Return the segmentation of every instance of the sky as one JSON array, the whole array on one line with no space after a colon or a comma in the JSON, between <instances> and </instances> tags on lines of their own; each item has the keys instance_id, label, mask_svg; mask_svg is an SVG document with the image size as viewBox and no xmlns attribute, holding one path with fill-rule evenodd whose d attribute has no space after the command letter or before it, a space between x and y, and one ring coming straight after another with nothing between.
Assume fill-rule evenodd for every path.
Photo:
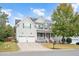
<instances>
[{"instance_id":1,"label":"sky","mask_svg":"<svg viewBox=\"0 0 79 59\"><path fill-rule=\"evenodd\" d=\"M51 15L56 8L59 4L55 3L0 3L0 7L4 8L1 10L6 13L7 15L8 13L8 16L9 24L13 26L15 25L15 19L20 18L22 18L26 16L30 16L34 18L41 16L45 17L46 19L51 20ZM79 11L79 4L72 4L72 5L74 9L74 11Z\"/></svg>"}]
</instances>

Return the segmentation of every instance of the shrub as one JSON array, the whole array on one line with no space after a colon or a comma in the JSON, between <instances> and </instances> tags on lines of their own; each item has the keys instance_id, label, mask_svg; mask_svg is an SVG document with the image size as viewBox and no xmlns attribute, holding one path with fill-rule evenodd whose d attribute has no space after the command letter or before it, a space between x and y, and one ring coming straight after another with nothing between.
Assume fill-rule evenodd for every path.
<instances>
[{"instance_id":1,"label":"shrub","mask_svg":"<svg viewBox=\"0 0 79 59\"><path fill-rule=\"evenodd\" d=\"M14 36L14 32L13 28L9 25L8 24L5 28L1 26L0 29L0 42L3 42L7 39L5 38L12 37ZM9 41L11 40L9 39L8 39Z\"/></svg>"},{"instance_id":2,"label":"shrub","mask_svg":"<svg viewBox=\"0 0 79 59\"><path fill-rule=\"evenodd\" d=\"M2 39L0 39L0 42L4 42L4 40Z\"/></svg>"},{"instance_id":3,"label":"shrub","mask_svg":"<svg viewBox=\"0 0 79 59\"><path fill-rule=\"evenodd\" d=\"M72 39L71 38L67 38L66 41L69 45L72 41Z\"/></svg>"},{"instance_id":4,"label":"shrub","mask_svg":"<svg viewBox=\"0 0 79 59\"><path fill-rule=\"evenodd\" d=\"M76 45L79 45L79 42L77 42Z\"/></svg>"}]
</instances>

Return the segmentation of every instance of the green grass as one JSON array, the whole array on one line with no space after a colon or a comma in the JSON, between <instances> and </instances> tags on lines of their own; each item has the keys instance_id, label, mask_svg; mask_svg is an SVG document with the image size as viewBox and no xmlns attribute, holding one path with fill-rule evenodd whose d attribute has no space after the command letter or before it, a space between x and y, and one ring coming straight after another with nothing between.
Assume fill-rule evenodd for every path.
<instances>
[{"instance_id":1,"label":"green grass","mask_svg":"<svg viewBox=\"0 0 79 59\"><path fill-rule=\"evenodd\" d=\"M0 42L0 52L11 51L18 51L19 49L18 45L14 42Z\"/></svg>"},{"instance_id":2,"label":"green grass","mask_svg":"<svg viewBox=\"0 0 79 59\"><path fill-rule=\"evenodd\" d=\"M79 49L79 45L71 44L56 44L54 47L60 49ZM52 43L45 43L41 45L43 45L43 46L50 49L53 48L53 45Z\"/></svg>"}]
</instances>

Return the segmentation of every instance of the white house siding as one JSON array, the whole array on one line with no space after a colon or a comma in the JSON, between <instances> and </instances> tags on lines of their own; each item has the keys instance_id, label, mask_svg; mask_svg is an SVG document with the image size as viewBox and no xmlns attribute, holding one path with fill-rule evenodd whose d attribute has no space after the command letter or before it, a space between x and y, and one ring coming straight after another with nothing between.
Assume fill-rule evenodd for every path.
<instances>
[{"instance_id":1,"label":"white house siding","mask_svg":"<svg viewBox=\"0 0 79 59\"><path fill-rule=\"evenodd\" d=\"M72 39L72 43L70 44L77 44L75 43L79 42L79 36L75 37L69 37Z\"/></svg>"},{"instance_id":2,"label":"white house siding","mask_svg":"<svg viewBox=\"0 0 79 59\"><path fill-rule=\"evenodd\" d=\"M35 41L37 38L37 34L36 30L35 25L31 19L32 18L26 18L22 20L16 25L16 37L19 43L20 42L35 42ZM31 28L27 28L28 23L29 24L31 24ZM24 29L23 26L23 22L24 24Z\"/></svg>"},{"instance_id":3,"label":"white house siding","mask_svg":"<svg viewBox=\"0 0 79 59\"><path fill-rule=\"evenodd\" d=\"M61 41L62 37L63 36L56 36L52 38L57 42L55 43L59 43Z\"/></svg>"},{"instance_id":4,"label":"white house siding","mask_svg":"<svg viewBox=\"0 0 79 59\"><path fill-rule=\"evenodd\" d=\"M44 36L43 34L43 37L40 36L42 35L38 36L36 35L39 33L47 34L50 33L50 26L46 20L44 18L40 17L35 20L31 19L33 18L28 17L26 18L25 18L18 23L16 25L16 38L18 41L19 42L36 42L38 40L39 41L43 41L41 42L49 40L51 38L53 37L50 37L49 39L48 35L46 35ZM25 25L31 24L31 30L30 28L23 28L23 23L24 25L24 27L28 27ZM43 39L39 39L41 38L45 38ZM40 27L42 28L39 28ZM49 36L50 36L50 35L49 34Z\"/></svg>"},{"instance_id":5,"label":"white house siding","mask_svg":"<svg viewBox=\"0 0 79 59\"><path fill-rule=\"evenodd\" d=\"M75 37L70 37L72 40L71 44L77 44L75 43L79 42L79 36ZM58 44L60 40L61 43L62 37L63 36L57 36L59 37L56 36L52 38L55 40ZM65 37L66 40L68 37Z\"/></svg>"}]
</instances>

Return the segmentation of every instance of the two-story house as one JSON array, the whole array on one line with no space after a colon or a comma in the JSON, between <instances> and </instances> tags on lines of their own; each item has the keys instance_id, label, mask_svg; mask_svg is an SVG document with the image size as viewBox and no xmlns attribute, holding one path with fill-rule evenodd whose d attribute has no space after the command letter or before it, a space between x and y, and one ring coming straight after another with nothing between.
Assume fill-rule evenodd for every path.
<instances>
[{"instance_id":1,"label":"two-story house","mask_svg":"<svg viewBox=\"0 0 79 59\"><path fill-rule=\"evenodd\" d=\"M50 40L48 39L52 39L51 28L51 22L50 22L44 18L43 17L33 18L29 17L25 17L25 18L19 21L18 19L18 22L16 24L16 38L18 41L19 42L46 42Z\"/></svg>"}]
</instances>

